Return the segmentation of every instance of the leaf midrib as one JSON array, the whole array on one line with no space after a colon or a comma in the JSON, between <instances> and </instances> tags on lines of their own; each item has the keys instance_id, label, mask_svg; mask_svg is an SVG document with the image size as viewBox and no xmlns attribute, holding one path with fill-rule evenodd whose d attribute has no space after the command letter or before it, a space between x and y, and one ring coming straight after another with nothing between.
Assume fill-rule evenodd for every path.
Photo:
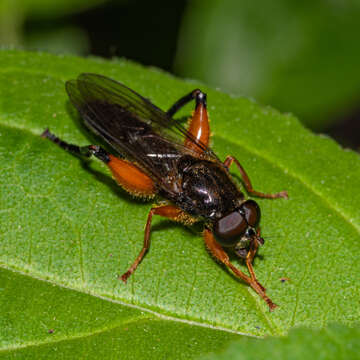
<instances>
[{"instance_id":1,"label":"leaf midrib","mask_svg":"<svg viewBox=\"0 0 360 360\"><path fill-rule=\"evenodd\" d=\"M0 353L4 353L18 350L28 348L34 348L39 347L50 344L55 344L74 341L76 340L88 338L94 336L111 331L124 326L132 324L138 323L149 320L154 321L161 321L161 319L159 318L148 316L142 316L138 317L132 318L122 322L116 322L112 324L112 326L96 329L94 331L75 334L71 336L64 336L56 338L54 337L44 341L32 341L3 348L0 348Z\"/></svg>"},{"instance_id":2,"label":"leaf midrib","mask_svg":"<svg viewBox=\"0 0 360 360\"><path fill-rule=\"evenodd\" d=\"M0 263L0 268L24 276L64 289L72 291L80 294L89 296L108 302L140 311L148 314L148 316L138 317L127 320L123 322L115 322L113 326L98 329L92 332L82 333L73 337L74 338L78 339L100 334L107 331L115 329L124 325L142 321L142 320L161 321L172 321L189 325L190 326L196 326L213 330L222 331L252 338L262 338L259 336L241 332L231 329L219 326L215 326L204 322L200 322L162 314L151 309L135 304L131 304L124 301L103 296L93 293L86 292L76 288L66 286L66 285L36 276L8 266L6 264ZM33 342L29 342L22 345L6 348L0 348L0 353L7 350L16 350L21 348L25 348L29 346L38 346L50 343L54 343L68 340L68 337L64 337L53 340L55 341Z\"/></svg>"}]
</instances>

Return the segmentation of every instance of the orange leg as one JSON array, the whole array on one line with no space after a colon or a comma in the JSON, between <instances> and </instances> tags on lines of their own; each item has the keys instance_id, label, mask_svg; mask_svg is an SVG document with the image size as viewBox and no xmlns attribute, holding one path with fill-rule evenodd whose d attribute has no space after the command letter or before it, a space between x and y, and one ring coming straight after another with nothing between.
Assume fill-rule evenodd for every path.
<instances>
[{"instance_id":1,"label":"orange leg","mask_svg":"<svg viewBox=\"0 0 360 360\"><path fill-rule=\"evenodd\" d=\"M207 247L214 257L224 264L226 266L233 272L235 276L241 279L252 287L257 294L268 304L270 312L272 311L278 306L272 302L270 298L266 295L264 287L257 281L253 269L252 272L251 277L248 276L231 264L229 257L219 243L217 243L211 231L207 229L205 229L203 234L205 243Z\"/></svg>"},{"instance_id":2,"label":"orange leg","mask_svg":"<svg viewBox=\"0 0 360 360\"><path fill-rule=\"evenodd\" d=\"M93 155L100 159L102 161L108 166L117 182L126 190L134 195L151 197L157 192L153 180L138 167L127 160L120 159L110 154L98 145L92 145L81 147L71 144L69 144L55 136L46 129L42 135L42 137L47 138L55 143L67 151L79 156L89 157Z\"/></svg>"},{"instance_id":3,"label":"orange leg","mask_svg":"<svg viewBox=\"0 0 360 360\"><path fill-rule=\"evenodd\" d=\"M139 254L133 263L127 271L120 277L125 283L129 277L136 269L139 264L142 260L150 246L150 237L151 223L153 215L158 215L177 221L181 221L188 216L180 209L172 205L166 205L157 207L151 209L148 215L145 230L143 247Z\"/></svg>"},{"instance_id":4,"label":"orange leg","mask_svg":"<svg viewBox=\"0 0 360 360\"><path fill-rule=\"evenodd\" d=\"M109 155L109 161L107 164L111 171L118 184L122 186L126 190L131 193L135 195L152 197L156 192L154 181L139 168L134 164L126 160L120 159L112 155Z\"/></svg>"},{"instance_id":5,"label":"orange leg","mask_svg":"<svg viewBox=\"0 0 360 360\"><path fill-rule=\"evenodd\" d=\"M247 192L253 195L264 198L288 198L288 194L287 191L282 191L278 193L272 194L268 194L260 192L257 191L253 189L252 185L248 176L244 169L241 165L237 159L231 156L227 156L227 157L224 162L224 164L228 169L234 161L239 170L245 185Z\"/></svg>"},{"instance_id":6,"label":"orange leg","mask_svg":"<svg viewBox=\"0 0 360 360\"><path fill-rule=\"evenodd\" d=\"M250 274L252 280L258 283L259 287L265 292L266 290L258 281L255 274L252 264L254 258L258 249L259 245L256 239L253 239L250 244L250 248L245 261ZM258 230L257 236L260 236L260 230Z\"/></svg>"},{"instance_id":7,"label":"orange leg","mask_svg":"<svg viewBox=\"0 0 360 360\"><path fill-rule=\"evenodd\" d=\"M184 145L189 148L199 153L203 153L203 152L208 145L210 136L210 129L208 116L206 106L206 95L197 88L190 93L186 95L176 102L167 112L168 116L173 116L179 109L191 100L195 100L196 102L195 110L192 116L189 126L188 130L192 139L186 138Z\"/></svg>"},{"instance_id":8,"label":"orange leg","mask_svg":"<svg viewBox=\"0 0 360 360\"><path fill-rule=\"evenodd\" d=\"M248 253L245 261L252 279L255 281L257 281L254 270L252 264L253 259L257 251L258 247L256 241L252 241L250 247L250 249ZM266 290L261 286L263 288L264 292Z\"/></svg>"},{"instance_id":9,"label":"orange leg","mask_svg":"<svg viewBox=\"0 0 360 360\"><path fill-rule=\"evenodd\" d=\"M208 115L206 107L206 102L203 93L202 100L197 99L196 104L195 110L191 119L188 129L189 133L194 136L195 140L206 146L208 146L210 135L210 129ZM186 147L198 152L202 153L203 149L197 146L194 142L187 138L186 138L184 144Z\"/></svg>"}]
</instances>

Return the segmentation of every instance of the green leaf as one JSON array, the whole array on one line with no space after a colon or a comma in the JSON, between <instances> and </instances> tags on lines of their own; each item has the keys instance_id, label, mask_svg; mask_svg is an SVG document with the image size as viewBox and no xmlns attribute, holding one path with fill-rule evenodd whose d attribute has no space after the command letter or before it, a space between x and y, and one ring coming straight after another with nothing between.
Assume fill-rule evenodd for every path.
<instances>
[{"instance_id":1,"label":"green leaf","mask_svg":"<svg viewBox=\"0 0 360 360\"><path fill-rule=\"evenodd\" d=\"M1 330L0 347L0 358L45 359L56 358L56 352L59 358L79 359L117 358L146 359L144 358L188 359L209 351L220 349L227 343L239 336L228 332L191 325L190 323L174 321L126 304L122 304L114 299L107 299L78 292L6 270L2 269L0 273L1 314L0 321Z\"/></svg>"},{"instance_id":2,"label":"green leaf","mask_svg":"<svg viewBox=\"0 0 360 360\"><path fill-rule=\"evenodd\" d=\"M224 1L214 0L205 1L190 1L183 22L177 55L177 69L182 76L197 78L231 92L251 96L265 104L270 104L283 111L291 112L299 116L304 123L318 129L339 117L358 108L360 75L359 65L360 59L360 48L358 38L358 27L360 15L360 1L333 2L329 1L295 1L281 0L270 2L266 0L248 1L228 0Z\"/></svg>"},{"instance_id":3,"label":"green leaf","mask_svg":"<svg viewBox=\"0 0 360 360\"><path fill-rule=\"evenodd\" d=\"M359 243L360 220L359 205L360 160L358 154L343 150L332 140L314 135L302 127L296 119L242 98L234 98L198 84L179 80L155 69L148 69L123 60L110 61L16 51L1 51L0 56L0 160L2 167L0 174L0 263L6 277L14 278L14 288L10 291L4 286L4 306L0 307L1 316L7 323L0 332L3 353L26 352L38 358L43 348L54 346L63 351L68 348L84 351L97 347L110 352L107 334L130 357L131 351L145 352L159 344L154 338L160 338L162 350L169 336L176 334L168 346L175 359L180 352L187 359L219 348L234 336L223 330L254 336L286 334L292 326L307 325L320 328L331 320L350 325L359 318ZM264 302L246 285L237 280L210 257L204 247L199 228L188 228L157 217L154 221L150 251L126 285L116 279L134 260L142 246L144 224L151 204L132 198L113 182L106 167L98 161L82 162L38 135L47 127L69 142L85 145L94 141L81 126L64 90L64 82L82 72L96 72L119 80L165 109L181 96L198 86L207 92L214 148L222 160L228 153L236 156L247 171L256 189L267 192L289 190L290 200L258 200L262 210L261 229L266 242L255 260L255 271L271 297L280 307L270 314ZM117 334L127 322L132 323L126 349ZM189 106L178 116L189 115L193 106ZM49 303L34 300L39 292ZM34 304L26 317L21 316L30 304ZM74 300L73 310L66 313L60 306L71 308ZM139 316L145 316L145 323L136 323ZM35 289L28 295L22 292L24 288ZM51 336L45 332L49 327L56 330ZM54 317L52 307L60 309ZM99 308L107 308L102 315ZM153 331L149 341L148 331ZM291 279L282 283L284 277Z\"/></svg>"},{"instance_id":4,"label":"green leaf","mask_svg":"<svg viewBox=\"0 0 360 360\"><path fill-rule=\"evenodd\" d=\"M360 330L359 326L351 328L336 324L332 325L321 330L302 328L292 330L287 337L281 338L272 338L264 340L246 339L233 344L225 351L221 354L202 357L203 360L248 360L252 359L263 360L273 359L282 360L321 359L332 360L338 360L342 359L346 360L359 358L360 346L359 344Z\"/></svg>"}]
</instances>

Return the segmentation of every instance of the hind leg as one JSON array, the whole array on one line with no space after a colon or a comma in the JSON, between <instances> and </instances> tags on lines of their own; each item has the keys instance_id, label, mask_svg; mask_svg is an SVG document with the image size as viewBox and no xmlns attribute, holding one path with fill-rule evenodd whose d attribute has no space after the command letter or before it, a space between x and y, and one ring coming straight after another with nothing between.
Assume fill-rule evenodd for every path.
<instances>
[{"instance_id":1,"label":"hind leg","mask_svg":"<svg viewBox=\"0 0 360 360\"><path fill-rule=\"evenodd\" d=\"M58 145L65 150L78 156L87 157L94 156L101 160L108 166L119 185L123 187L127 191L135 195L140 196L153 197L156 192L155 185L152 179L138 167L130 162L116 157L112 155L98 145L91 145L80 147L76 145L67 143L54 135L47 128L41 136L50 140Z\"/></svg>"}]
</instances>

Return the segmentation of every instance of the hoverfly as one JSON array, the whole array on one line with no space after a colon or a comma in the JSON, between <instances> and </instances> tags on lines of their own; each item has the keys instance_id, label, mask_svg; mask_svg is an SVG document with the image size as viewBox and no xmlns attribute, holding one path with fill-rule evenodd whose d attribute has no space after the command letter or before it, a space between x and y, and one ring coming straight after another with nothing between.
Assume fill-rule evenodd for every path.
<instances>
[{"instance_id":1,"label":"hoverfly","mask_svg":"<svg viewBox=\"0 0 360 360\"><path fill-rule=\"evenodd\" d=\"M107 165L118 184L133 195L150 198L158 195L167 201L160 205L152 207L148 215L145 230L143 247L136 259L120 278L125 282L136 269L149 248L152 216L159 215L189 225L200 220L204 225L203 236L206 246L212 255L252 288L268 304L270 311L277 307L266 294L265 289L256 278L252 263L257 250L264 242L259 229L260 209L255 201L246 199L230 176L229 167L233 162L239 170L248 193L262 198L287 198L287 192L283 191L275 194L265 194L254 190L247 174L236 157L228 156L223 163L209 147L210 130L206 104L206 94L197 88L180 99L165 112L126 86L104 76L87 73L67 82L66 89L71 101L80 114L86 126L108 143L114 154L97 145L91 145L82 147L64 142L46 129L42 135L69 152L86 157L95 156ZM186 104L194 99L196 104L187 130L177 121L173 120L173 115ZM234 251L237 256L244 259L249 272L249 276L233 265L224 249Z\"/></svg>"}]
</instances>

